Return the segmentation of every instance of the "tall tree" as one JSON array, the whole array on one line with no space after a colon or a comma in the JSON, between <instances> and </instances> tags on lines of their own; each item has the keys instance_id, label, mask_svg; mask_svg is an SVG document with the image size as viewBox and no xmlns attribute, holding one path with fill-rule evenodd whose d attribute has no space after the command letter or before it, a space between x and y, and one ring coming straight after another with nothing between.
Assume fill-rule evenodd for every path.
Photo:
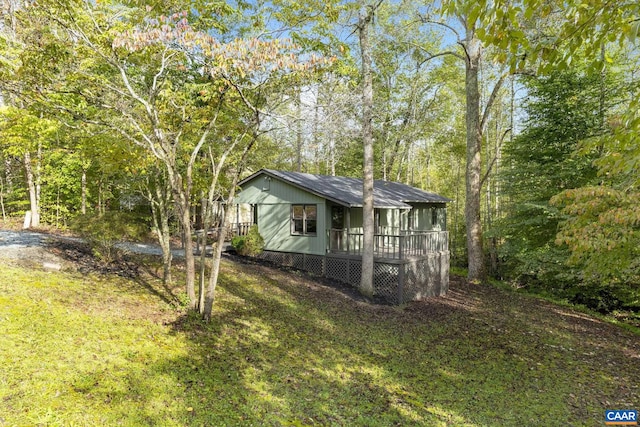
<instances>
[{"instance_id":1,"label":"tall tree","mask_svg":"<svg viewBox=\"0 0 640 427\"><path fill-rule=\"evenodd\" d=\"M374 290L373 284L374 272L374 236L375 232L374 209L374 187L373 164L374 160L373 145L373 126L372 122L373 98L372 57L370 35L376 10L384 0L380 0L374 4L370 4L363 0L358 3L358 19L357 28L361 55L362 77L362 137L364 153L363 160L363 238L362 261L362 272L360 290L364 295L373 296Z\"/></svg>"},{"instance_id":2,"label":"tall tree","mask_svg":"<svg viewBox=\"0 0 640 427\"><path fill-rule=\"evenodd\" d=\"M506 70L496 77L489 95L481 109L480 70L484 55L485 47L478 35L488 17L486 4L469 1L451 1L443 2L440 11L442 18L425 13L420 15L422 23L442 28L449 34L444 38L454 39L459 51L454 48L431 54L433 57L451 55L463 61L465 66L465 112L466 134L465 213L468 269L468 280L476 282L483 281L487 275L484 260L481 209L482 174L482 159L481 155L483 136L493 105L507 75Z\"/></svg>"},{"instance_id":3,"label":"tall tree","mask_svg":"<svg viewBox=\"0 0 640 427\"><path fill-rule=\"evenodd\" d=\"M50 145L55 135L59 125L57 122L39 117L39 113L32 114L27 111L14 108L5 108L0 113L0 136L2 136L2 143L0 147L7 154L20 157L23 161L31 214L28 226L35 227L40 226L41 202L41 188L43 163L43 149Z\"/></svg>"}]
</instances>

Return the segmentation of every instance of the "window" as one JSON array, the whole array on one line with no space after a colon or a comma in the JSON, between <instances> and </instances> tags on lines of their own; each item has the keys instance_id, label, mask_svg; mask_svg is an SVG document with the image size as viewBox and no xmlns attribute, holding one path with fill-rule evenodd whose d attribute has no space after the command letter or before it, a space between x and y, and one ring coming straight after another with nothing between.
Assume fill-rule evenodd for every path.
<instances>
[{"instance_id":1,"label":"window","mask_svg":"<svg viewBox=\"0 0 640 427\"><path fill-rule=\"evenodd\" d=\"M292 205L291 212L291 233L297 235L317 235L317 205Z\"/></svg>"}]
</instances>

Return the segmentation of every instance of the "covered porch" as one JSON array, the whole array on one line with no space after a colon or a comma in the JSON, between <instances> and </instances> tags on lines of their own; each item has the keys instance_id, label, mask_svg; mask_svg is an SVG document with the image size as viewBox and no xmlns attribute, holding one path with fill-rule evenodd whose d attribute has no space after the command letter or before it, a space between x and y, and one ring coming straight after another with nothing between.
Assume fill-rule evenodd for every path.
<instances>
[{"instance_id":1,"label":"covered porch","mask_svg":"<svg viewBox=\"0 0 640 427\"><path fill-rule=\"evenodd\" d=\"M386 207L378 207L374 209L374 219L375 229L373 245L374 257L391 260L407 260L424 257L430 254L448 252L448 233L446 229L446 208L445 204L427 203L410 203L408 208ZM330 202L326 210L329 217L326 222L329 227L326 231L326 254L350 256L361 256L364 245L363 222L362 207L349 207Z\"/></svg>"}]
</instances>

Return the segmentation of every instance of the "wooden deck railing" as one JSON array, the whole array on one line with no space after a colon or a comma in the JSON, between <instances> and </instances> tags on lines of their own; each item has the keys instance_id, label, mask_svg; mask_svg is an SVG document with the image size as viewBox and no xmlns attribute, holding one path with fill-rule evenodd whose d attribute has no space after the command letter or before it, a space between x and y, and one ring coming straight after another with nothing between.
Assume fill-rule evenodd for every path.
<instances>
[{"instance_id":1,"label":"wooden deck railing","mask_svg":"<svg viewBox=\"0 0 640 427\"><path fill-rule=\"evenodd\" d=\"M224 240L229 242L233 236L243 236L247 235L249 230L253 223L245 222L247 223L232 224L228 226ZM221 230L220 226L215 226L207 230L208 238L218 242ZM204 235L204 230L196 230L195 233L198 237Z\"/></svg>"},{"instance_id":2,"label":"wooden deck railing","mask_svg":"<svg viewBox=\"0 0 640 427\"><path fill-rule=\"evenodd\" d=\"M398 234L374 234L374 256L378 257L394 259L403 259L422 256L432 253L448 251L448 231L405 231ZM363 233L351 233L341 229L330 229L328 231L329 253L341 253L349 255L361 255L363 244Z\"/></svg>"},{"instance_id":3,"label":"wooden deck railing","mask_svg":"<svg viewBox=\"0 0 640 427\"><path fill-rule=\"evenodd\" d=\"M244 236L248 234L250 227L254 224L250 222L243 222L245 223L241 223L235 224L233 226L233 233L234 237L235 235Z\"/></svg>"}]
</instances>

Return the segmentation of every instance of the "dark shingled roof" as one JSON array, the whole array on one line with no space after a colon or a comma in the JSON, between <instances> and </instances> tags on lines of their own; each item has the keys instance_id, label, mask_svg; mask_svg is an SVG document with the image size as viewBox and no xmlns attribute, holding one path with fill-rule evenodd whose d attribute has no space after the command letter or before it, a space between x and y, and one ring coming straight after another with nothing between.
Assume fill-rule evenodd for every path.
<instances>
[{"instance_id":1,"label":"dark shingled roof","mask_svg":"<svg viewBox=\"0 0 640 427\"><path fill-rule=\"evenodd\" d=\"M279 171L266 169L262 169L240 182L240 186L262 174L281 180L302 189L347 207L362 207L362 192L363 180L358 178L340 177L293 172ZM379 208L410 208L409 203L446 203L452 201L442 196L399 183L380 180L374 180L374 207Z\"/></svg>"}]
</instances>

